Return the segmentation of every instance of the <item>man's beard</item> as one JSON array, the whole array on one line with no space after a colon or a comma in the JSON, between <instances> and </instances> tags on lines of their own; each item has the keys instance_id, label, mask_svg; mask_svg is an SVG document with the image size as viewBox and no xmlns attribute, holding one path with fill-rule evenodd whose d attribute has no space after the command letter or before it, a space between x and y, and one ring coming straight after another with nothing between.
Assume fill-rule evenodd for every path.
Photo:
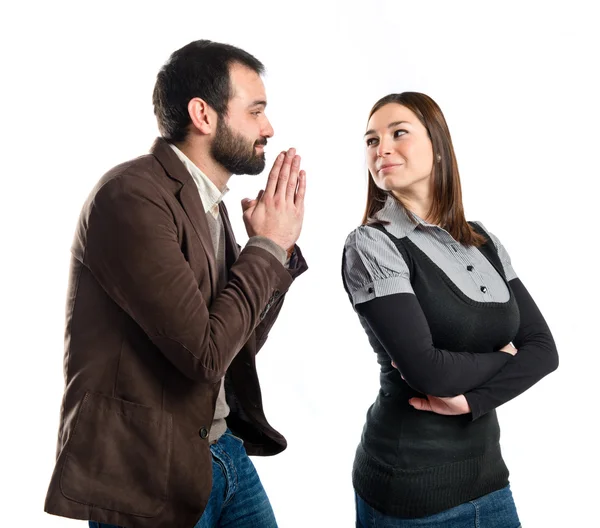
<instances>
[{"instance_id":1,"label":"man's beard","mask_svg":"<svg viewBox=\"0 0 600 528\"><path fill-rule=\"evenodd\" d=\"M211 156L230 173L238 175L243 174L256 175L262 172L265 166L265 156L263 151L259 155L255 149L255 145L267 145L267 139L263 137L252 143L240 135L235 133L225 122L222 116L217 120L217 129L215 137L211 146Z\"/></svg>"}]
</instances>

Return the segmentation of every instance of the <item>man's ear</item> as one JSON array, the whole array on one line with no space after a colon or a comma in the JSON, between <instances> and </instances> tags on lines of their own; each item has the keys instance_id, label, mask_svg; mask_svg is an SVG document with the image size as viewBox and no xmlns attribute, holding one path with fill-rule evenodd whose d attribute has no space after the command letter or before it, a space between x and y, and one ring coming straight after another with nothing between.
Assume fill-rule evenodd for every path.
<instances>
[{"instance_id":1,"label":"man's ear","mask_svg":"<svg viewBox=\"0 0 600 528\"><path fill-rule=\"evenodd\" d=\"M207 135L212 133L216 130L217 114L202 98L192 98L188 104L188 112L193 125L200 133Z\"/></svg>"}]
</instances>

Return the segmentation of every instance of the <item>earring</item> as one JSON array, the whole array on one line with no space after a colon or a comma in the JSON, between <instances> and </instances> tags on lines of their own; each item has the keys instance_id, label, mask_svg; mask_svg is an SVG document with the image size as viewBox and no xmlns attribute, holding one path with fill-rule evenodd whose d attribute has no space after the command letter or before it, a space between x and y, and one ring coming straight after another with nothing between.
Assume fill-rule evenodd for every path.
<instances>
[{"instance_id":1,"label":"earring","mask_svg":"<svg viewBox=\"0 0 600 528\"><path fill-rule=\"evenodd\" d=\"M437 154L436 159L438 163L441 162L441 158L442 159L440 154Z\"/></svg>"}]
</instances>

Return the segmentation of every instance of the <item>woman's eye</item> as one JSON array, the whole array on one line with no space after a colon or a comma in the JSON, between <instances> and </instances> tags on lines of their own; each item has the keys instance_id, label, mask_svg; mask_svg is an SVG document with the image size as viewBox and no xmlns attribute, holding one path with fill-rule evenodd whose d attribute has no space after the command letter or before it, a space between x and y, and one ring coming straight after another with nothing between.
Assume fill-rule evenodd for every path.
<instances>
[{"instance_id":1,"label":"woman's eye","mask_svg":"<svg viewBox=\"0 0 600 528\"><path fill-rule=\"evenodd\" d=\"M394 138L397 138L401 136L406 134L408 132L405 130L401 129L394 131Z\"/></svg>"},{"instance_id":2,"label":"woman's eye","mask_svg":"<svg viewBox=\"0 0 600 528\"><path fill-rule=\"evenodd\" d=\"M366 145L369 146L373 145L377 140L375 139L377 138L368 138L366 141Z\"/></svg>"}]
</instances>

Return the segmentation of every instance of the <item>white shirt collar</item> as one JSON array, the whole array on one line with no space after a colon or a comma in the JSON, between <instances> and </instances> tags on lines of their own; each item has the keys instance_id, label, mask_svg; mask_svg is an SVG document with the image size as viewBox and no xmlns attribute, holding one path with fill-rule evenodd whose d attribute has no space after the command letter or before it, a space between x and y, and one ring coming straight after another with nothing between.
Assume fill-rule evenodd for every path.
<instances>
[{"instance_id":1,"label":"white shirt collar","mask_svg":"<svg viewBox=\"0 0 600 528\"><path fill-rule=\"evenodd\" d=\"M229 190L226 185L221 193L218 188L184 153L173 144L169 145L190 173L199 190L200 197L206 213L210 212L214 219L218 217L219 210L218 206Z\"/></svg>"}]
</instances>

